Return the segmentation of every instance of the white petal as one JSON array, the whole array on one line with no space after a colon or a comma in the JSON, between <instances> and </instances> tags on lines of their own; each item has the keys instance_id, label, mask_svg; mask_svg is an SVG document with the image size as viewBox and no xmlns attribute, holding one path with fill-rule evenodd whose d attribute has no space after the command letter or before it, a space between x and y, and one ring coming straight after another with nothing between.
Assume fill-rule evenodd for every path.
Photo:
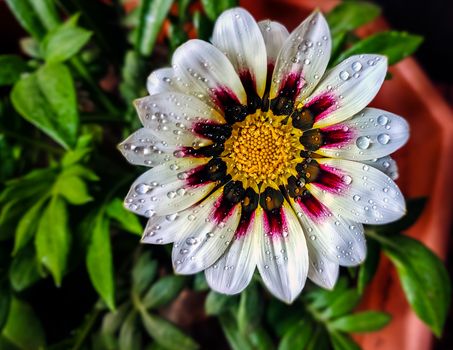
<instances>
[{"instance_id":1,"label":"white petal","mask_svg":"<svg viewBox=\"0 0 453 350\"><path fill-rule=\"evenodd\" d=\"M391 178L393 180L394 180L398 179L399 175L398 168L396 161L389 156L388 156L380 158L361 162L367 164L381 171Z\"/></svg>"},{"instance_id":2,"label":"white petal","mask_svg":"<svg viewBox=\"0 0 453 350\"><path fill-rule=\"evenodd\" d=\"M258 235L260 231L259 226L262 223L253 216L249 225L249 229L243 235L235 236L229 248L214 265L210 266L205 272L206 279L211 288L219 293L230 294L234 294L239 293L247 287L251 280L256 266L259 252L259 244Z\"/></svg>"},{"instance_id":3,"label":"white petal","mask_svg":"<svg viewBox=\"0 0 453 350\"><path fill-rule=\"evenodd\" d=\"M296 28L290 35L285 42L278 57L272 80L270 95L271 99L277 96L279 91L290 76L297 77L298 84L294 87L298 90L296 101L304 100L317 85L324 73L330 59L331 47L331 39L328 25L324 17L319 11L315 11Z\"/></svg>"},{"instance_id":4,"label":"white petal","mask_svg":"<svg viewBox=\"0 0 453 350\"><path fill-rule=\"evenodd\" d=\"M130 163L138 165L152 166L153 167L169 161L174 158L173 153L179 148L175 144L169 145L163 142L153 130L145 128L141 128L132 134L118 146L123 155Z\"/></svg>"},{"instance_id":5,"label":"white petal","mask_svg":"<svg viewBox=\"0 0 453 350\"><path fill-rule=\"evenodd\" d=\"M256 91L259 96L263 96L266 82L267 66L266 48L264 42L261 32L256 22L249 12L241 8L233 8L222 13L217 20L214 27L212 40L213 44L223 52L232 63L239 75L249 72L253 81L256 85Z\"/></svg>"},{"instance_id":6,"label":"white petal","mask_svg":"<svg viewBox=\"0 0 453 350\"><path fill-rule=\"evenodd\" d=\"M145 127L163 132L169 131L166 129L162 129L163 124L171 123L172 128L176 123L177 130L184 128L189 129L197 122L208 121L218 123L225 123L224 119L217 111L210 107L200 100L190 95L174 92L172 93L163 93L138 99L134 101L137 112L142 123ZM175 136L179 133L170 130Z\"/></svg>"},{"instance_id":7,"label":"white petal","mask_svg":"<svg viewBox=\"0 0 453 350\"><path fill-rule=\"evenodd\" d=\"M344 184L336 188L328 188L315 182L310 183L306 185L308 190L322 203L326 206L334 213L339 214L354 221L370 224L385 224L396 220L402 217L405 213L405 203L404 198L396 184L387 175L372 167L361 163L345 160L329 159L326 158L322 159L316 159L319 163L329 169L329 172L335 173L344 180Z\"/></svg>"},{"instance_id":8,"label":"white petal","mask_svg":"<svg viewBox=\"0 0 453 350\"><path fill-rule=\"evenodd\" d=\"M304 104L308 107L320 98L324 98L328 97L333 103L331 108L316 117L314 127L319 128L324 127L338 123L352 116L366 107L376 95L380 88L385 78L387 70L387 59L385 56L365 54L359 55L351 56L329 71L323 79L316 89Z\"/></svg>"},{"instance_id":9,"label":"white petal","mask_svg":"<svg viewBox=\"0 0 453 350\"><path fill-rule=\"evenodd\" d=\"M246 104L247 100L245 92L241 82L231 63L224 54L211 44L197 39L193 39L180 46L175 52L172 59L172 63L177 83L180 89L197 97L210 105L219 108L220 100L225 94L230 98L244 105Z\"/></svg>"},{"instance_id":10,"label":"white petal","mask_svg":"<svg viewBox=\"0 0 453 350\"><path fill-rule=\"evenodd\" d=\"M311 246L309 241L307 240L310 265L309 264L308 278L316 284L326 289L332 289L335 285L338 278L339 272L339 264L332 262L326 258L315 249Z\"/></svg>"},{"instance_id":11,"label":"white petal","mask_svg":"<svg viewBox=\"0 0 453 350\"><path fill-rule=\"evenodd\" d=\"M327 142L329 133L334 133L345 138L337 143L329 144L322 146L316 153L329 157L356 160L366 160L383 157L394 152L405 144L409 137L409 126L405 119L392 113L373 108L366 108L352 118L321 130L327 135Z\"/></svg>"},{"instance_id":12,"label":"white petal","mask_svg":"<svg viewBox=\"0 0 453 350\"><path fill-rule=\"evenodd\" d=\"M288 37L289 33L285 26L277 22L268 20L264 20L257 23L261 31L266 47L267 57L267 61L268 65L276 66L275 65L279 53L284 43Z\"/></svg>"},{"instance_id":13,"label":"white petal","mask_svg":"<svg viewBox=\"0 0 453 350\"><path fill-rule=\"evenodd\" d=\"M153 95L164 92L177 92L178 89L174 81L174 73L172 68L163 68L155 70L148 76L147 81L147 88L149 95Z\"/></svg>"},{"instance_id":14,"label":"white petal","mask_svg":"<svg viewBox=\"0 0 453 350\"><path fill-rule=\"evenodd\" d=\"M174 244L172 252L172 260L175 271L180 274L193 274L203 270L215 263L228 247L232 239L240 218L240 205L235 206L232 213L226 218L224 222L218 223L212 216L216 203L223 190L219 190L212 195L195 209L187 218L185 224L181 229L183 231L181 239Z\"/></svg>"},{"instance_id":15,"label":"white petal","mask_svg":"<svg viewBox=\"0 0 453 350\"><path fill-rule=\"evenodd\" d=\"M265 223L263 211L259 208L257 217L262 223L261 232L259 232L260 241L260 256L258 262L258 268L264 283L271 293L283 301L290 303L299 295L303 288L307 277L309 264L307 247L303 231L292 209L285 203L283 209L286 225L281 234L276 234L270 235L267 231Z\"/></svg>"},{"instance_id":16,"label":"white petal","mask_svg":"<svg viewBox=\"0 0 453 350\"><path fill-rule=\"evenodd\" d=\"M181 212L163 216L154 215L150 217L148 221L142 237L142 243L155 244L168 244L180 239L182 231L181 228L184 227L185 221L184 221L187 217L189 211L190 211L189 215L193 209L188 209Z\"/></svg>"},{"instance_id":17,"label":"white petal","mask_svg":"<svg viewBox=\"0 0 453 350\"><path fill-rule=\"evenodd\" d=\"M319 257L318 259L327 259L336 264L336 265L353 266L360 264L366 258L366 245L363 227L361 224L344 218L340 215L331 212L328 208L321 206L322 209L317 213L310 213L301 200L291 201L291 203L297 213L297 216L304 230L309 249L314 249Z\"/></svg>"},{"instance_id":18,"label":"white petal","mask_svg":"<svg viewBox=\"0 0 453 350\"><path fill-rule=\"evenodd\" d=\"M124 203L126 208L140 215L146 216L171 214L182 210L196 203L203 198L215 187L215 183L209 182L197 187L188 186L186 182L187 172L191 171L197 167L207 163L208 159L204 158L183 158L181 159L176 159L153 168L144 173L133 183Z\"/></svg>"}]
</instances>

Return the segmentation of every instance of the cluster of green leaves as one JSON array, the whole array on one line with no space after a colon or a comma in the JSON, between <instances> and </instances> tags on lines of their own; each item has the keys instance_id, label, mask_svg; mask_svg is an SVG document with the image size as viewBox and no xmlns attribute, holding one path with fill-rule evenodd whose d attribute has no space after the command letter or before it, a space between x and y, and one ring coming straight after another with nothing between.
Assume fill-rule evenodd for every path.
<instances>
[{"instance_id":1,"label":"cluster of green leaves","mask_svg":"<svg viewBox=\"0 0 453 350\"><path fill-rule=\"evenodd\" d=\"M144 228L138 218L124 209L121 198L136 175L119 157L114 146L139 125L130 101L146 94L145 79L151 70L168 64L172 52L195 32L200 39L209 39L216 18L226 9L238 5L234 0L141 0L139 6L126 13L119 0L113 0L110 5L92 0L6 0L10 10L30 36L19 40L24 55L0 55L0 156L2 164L0 171L0 348L9 350L58 349L195 349L200 346L187 332L168 320L165 311L177 299L189 294L205 301L205 314L214 319L209 324L222 329L226 341L234 349L354 349L359 347L348 334L378 330L390 321L389 315L376 311L353 312L377 268L381 254L387 255L396 267L409 302L419 317L439 336L447 314L451 290L446 271L438 258L418 241L399 234L408 228L420 214L423 200L409 201L408 215L397 223L367 229L369 247L367 260L360 268L350 270L333 291L324 291L310 284L303 295L291 307L269 298L258 277L241 295L229 297L209 291L202 274L185 278L171 274L169 250L164 247L153 248L153 255L139 247L138 238ZM383 32L360 40L354 30L376 18L380 10L374 5L362 2L344 2L327 15L334 41L332 65L350 55L363 52L374 52L388 55L390 65L411 54L421 42L421 37L394 31ZM68 308L68 319L75 310L68 305L56 305L41 289L60 287L72 282L84 273L97 301L81 301L87 317L62 333L52 335L52 327L39 306L44 304L46 309ZM105 88L106 76L117 82L113 88ZM40 299L32 298L37 292Z\"/></svg>"},{"instance_id":2,"label":"cluster of green leaves","mask_svg":"<svg viewBox=\"0 0 453 350\"><path fill-rule=\"evenodd\" d=\"M262 298L262 292L256 283L252 284L238 297L230 297L211 291L208 295L205 308L208 315L217 316L232 349L270 349L286 350L293 349L360 349L347 333L356 333L376 331L387 325L391 317L386 313L375 311L368 311L352 313L360 301L360 293L354 288L348 287L349 282L344 278L339 281L333 291L327 291L310 285L307 292L291 306L282 303L274 299L267 301Z\"/></svg>"}]
</instances>

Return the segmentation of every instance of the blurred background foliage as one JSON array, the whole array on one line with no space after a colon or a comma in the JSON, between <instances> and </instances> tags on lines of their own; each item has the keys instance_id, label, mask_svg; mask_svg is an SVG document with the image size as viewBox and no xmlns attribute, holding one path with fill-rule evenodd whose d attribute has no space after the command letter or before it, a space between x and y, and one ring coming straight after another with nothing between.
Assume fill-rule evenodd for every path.
<instances>
[{"instance_id":1,"label":"blurred background foliage","mask_svg":"<svg viewBox=\"0 0 453 350\"><path fill-rule=\"evenodd\" d=\"M141 246L139 241L145 222L123 208L122 199L131 183L143 170L128 165L116 149L117 144L140 125L132 105L133 99L146 95L146 77L154 69L167 65L174 49L191 37L209 40L214 22L223 10L237 5L236 0L143 0L139 1L99 0L6 0L9 10L27 33L19 42L21 53L0 54L0 349L10 350L57 349L154 349L189 349L208 348L244 350L253 349L359 349L351 334L379 330L391 321L391 316L378 310L355 311L376 270L382 253L394 263L411 308L440 337L449 306L451 291L448 275L440 260L420 242L401 234L416 221L426 203L423 198L408 200L408 214L398 222L380 227L367 227L369 257L359 268L343 269L335 290L325 291L309 283L295 304L287 305L272 298L263 288L258 276L240 296L226 296L210 291L202 274L187 277L173 275L169 247ZM386 54L391 65L413 53L422 42L422 37L398 31L385 31L360 40L354 30L380 15L380 8L370 2L343 2L327 15L333 37L332 65L353 54L369 52Z\"/></svg>"}]
</instances>

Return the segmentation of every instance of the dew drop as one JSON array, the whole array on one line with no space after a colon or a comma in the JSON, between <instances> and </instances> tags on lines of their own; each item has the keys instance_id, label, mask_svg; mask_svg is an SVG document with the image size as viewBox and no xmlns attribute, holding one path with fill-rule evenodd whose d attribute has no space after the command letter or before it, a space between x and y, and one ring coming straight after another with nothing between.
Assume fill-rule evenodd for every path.
<instances>
[{"instance_id":1,"label":"dew drop","mask_svg":"<svg viewBox=\"0 0 453 350\"><path fill-rule=\"evenodd\" d=\"M348 175L346 175L342 177L343 182L348 185L352 183L352 177Z\"/></svg>"},{"instance_id":2,"label":"dew drop","mask_svg":"<svg viewBox=\"0 0 453 350\"><path fill-rule=\"evenodd\" d=\"M378 123L383 126L385 126L388 122L388 117L384 115L380 115L377 119Z\"/></svg>"},{"instance_id":3,"label":"dew drop","mask_svg":"<svg viewBox=\"0 0 453 350\"><path fill-rule=\"evenodd\" d=\"M135 192L139 193L137 194L143 194L141 195L148 193L153 188L149 185L144 183L140 183L135 186Z\"/></svg>"},{"instance_id":4,"label":"dew drop","mask_svg":"<svg viewBox=\"0 0 453 350\"><path fill-rule=\"evenodd\" d=\"M384 133L383 134L379 134L377 138L377 139L379 143L384 145L388 144L390 140L390 136L388 134Z\"/></svg>"},{"instance_id":5,"label":"dew drop","mask_svg":"<svg viewBox=\"0 0 453 350\"><path fill-rule=\"evenodd\" d=\"M369 137L367 136L361 136L357 138L356 143L357 147L362 150L367 149L370 147L371 141Z\"/></svg>"},{"instance_id":6,"label":"dew drop","mask_svg":"<svg viewBox=\"0 0 453 350\"><path fill-rule=\"evenodd\" d=\"M352 64L352 68L355 72L359 72L362 68L362 64L359 62L357 61Z\"/></svg>"},{"instance_id":7,"label":"dew drop","mask_svg":"<svg viewBox=\"0 0 453 350\"><path fill-rule=\"evenodd\" d=\"M360 201L361 197L358 195L354 195L353 198L353 200L357 202Z\"/></svg>"},{"instance_id":8,"label":"dew drop","mask_svg":"<svg viewBox=\"0 0 453 350\"><path fill-rule=\"evenodd\" d=\"M194 244L198 243L197 239L194 237L190 237L186 239L186 244L189 245L196 245Z\"/></svg>"},{"instance_id":9,"label":"dew drop","mask_svg":"<svg viewBox=\"0 0 453 350\"><path fill-rule=\"evenodd\" d=\"M340 79L344 81L348 80L350 76L348 72L346 71L341 71L339 74Z\"/></svg>"}]
</instances>

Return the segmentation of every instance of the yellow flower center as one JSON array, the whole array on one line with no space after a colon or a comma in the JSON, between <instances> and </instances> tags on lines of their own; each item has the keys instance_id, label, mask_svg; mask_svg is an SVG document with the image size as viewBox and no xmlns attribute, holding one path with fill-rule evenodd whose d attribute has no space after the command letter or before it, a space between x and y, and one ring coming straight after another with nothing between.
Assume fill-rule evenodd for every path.
<instances>
[{"instance_id":1,"label":"yellow flower center","mask_svg":"<svg viewBox=\"0 0 453 350\"><path fill-rule=\"evenodd\" d=\"M254 114L248 115L244 121L234 124L231 136L226 142L222 158L227 164L228 172L234 180L239 180L243 182L245 187L251 186L256 190L270 186L278 189L279 185L285 184L288 177L296 174L295 165L301 161L299 154L302 147L299 142L300 131L292 127L287 116L274 116L271 111L265 112L259 110Z\"/></svg>"}]
</instances>

